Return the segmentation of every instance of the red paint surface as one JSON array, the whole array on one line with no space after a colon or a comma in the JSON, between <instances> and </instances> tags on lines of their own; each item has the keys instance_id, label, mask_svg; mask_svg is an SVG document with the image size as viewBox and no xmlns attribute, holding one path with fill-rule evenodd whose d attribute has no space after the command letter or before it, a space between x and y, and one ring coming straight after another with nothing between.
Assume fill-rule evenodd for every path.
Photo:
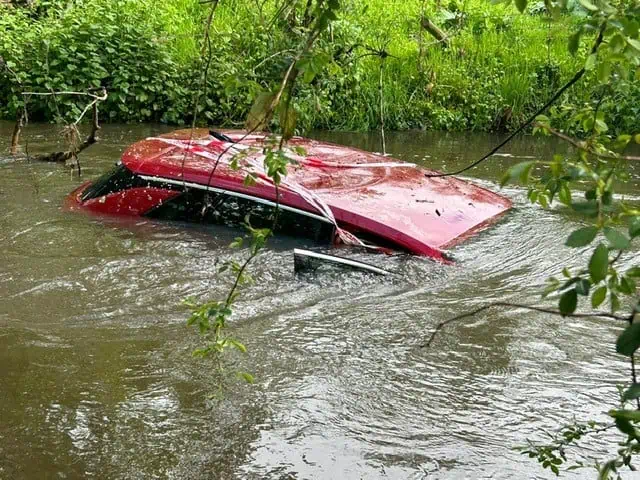
<instances>
[{"instance_id":1,"label":"red paint surface","mask_svg":"<svg viewBox=\"0 0 640 480\"><path fill-rule=\"evenodd\" d=\"M379 236L411 252L436 258L442 258L442 248L449 247L491 222L493 218L509 209L512 205L508 199L468 182L453 178L427 178L424 174L432 171L416 166L386 167L379 166L350 168L343 165L398 162L393 159L351 148L295 137L289 144L304 147L307 156L299 158L300 165L289 167L288 180L293 181L314 192L328 204L341 227L354 233L365 232ZM213 161L153 139L149 139L134 144L124 153L122 160L126 167L138 174L191 182L248 194L274 201L276 196L274 186L263 180L248 188L242 184L246 171L232 171L224 161L219 163L214 176L210 178ZM170 199L166 190L144 189L147 195L137 192L109 197L100 206L96 204L100 199L87 202L83 206L95 211L114 213L141 214L155 202ZM210 140L209 145L201 148L216 156L228 145L209 136L207 130L197 130L192 138L190 130L181 130L162 137L186 140ZM316 209L294 192L282 188L280 200L283 204L316 213ZM252 135L242 140L241 144L256 147L250 155L261 159L264 135ZM225 132L236 142L242 138L242 132Z\"/></svg>"},{"instance_id":2,"label":"red paint surface","mask_svg":"<svg viewBox=\"0 0 640 480\"><path fill-rule=\"evenodd\" d=\"M73 210L81 208L97 214L114 215L141 216L148 212L153 208L179 195L179 191L156 188L133 188L126 190L109 194L101 197L95 198L82 202L81 199L82 194L90 182L84 184L73 192L67 198L66 207Z\"/></svg>"}]
</instances>

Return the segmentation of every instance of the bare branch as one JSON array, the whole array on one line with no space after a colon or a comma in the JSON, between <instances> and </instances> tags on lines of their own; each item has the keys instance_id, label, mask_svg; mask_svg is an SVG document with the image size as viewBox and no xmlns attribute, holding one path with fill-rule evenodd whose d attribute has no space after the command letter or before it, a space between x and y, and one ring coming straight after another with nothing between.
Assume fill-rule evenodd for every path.
<instances>
[{"instance_id":1,"label":"bare branch","mask_svg":"<svg viewBox=\"0 0 640 480\"><path fill-rule=\"evenodd\" d=\"M421 24L422 28L432 35L436 39L436 43L441 43L445 48L449 46L449 39L447 33L445 32L436 25L427 17L423 16L421 20Z\"/></svg>"},{"instance_id":2,"label":"bare branch","mask_svg":"<svg viewBox=\"0 0 640 480\"><path fill-rule=\"evenodd\" d=\"M12 136L11 143L11 149L10 151L11 155L17 155L20 138L22 130L23 129L26 117L26 110L23 106L18 112L16 122Z\"/></svg>"},{"instance_id":3,"label":"bare branch","mask_svg":"<svg viewBox=\"0 0 640 480\"><path fill-rule=\"evenodd\" d=\"M612 152L598 152L593 149L588 142L580 140L570 137L563 133L558 131L547 125L542 124L536 121L533 125L544 130L568 143L577 149L584 151L599 158L617 160L623 160L640 161L640 156L631 156L619 155Z\"/></svg>"},{"instance_id":4,"label":"bare branch","mask_svg":"<svg viewBox=\"0 0 640 480\"><path fill-rule=\"evenodd\" d=\"M61 163L72 159L76 160L79 174L81 173L80 166L77 162L77 155L97 141L97 132L100 128L99 124L98 109L98 103L107 99L107 93L104 88L100 95L87 94L95 99L88 104L75 122L69 126L75 128L88 110L92 107L93 111L92 127L88 136L83 142L78 145L71 145L70 150L59 152L35 156L33 159L37 161Z\"/></svg>"},{"instance_id":5,"label":"bare branch","mask_svg":"<svg viewBox=\"0 0 640 480\"><path fill-rule=\"evenodd\" d=\"M629 316L621 316L604 312L586 313L582 314L578 313L564 314L557 310L547 308L507 302L496 302L481 307L477 309L443 321L438 324L426 343L421 348L430 346L438 333L441 329L450 324L476 315L482 312L495 307L502 307L519 308L544 313L548 313L573 318L608 318L628 322Z\"/></svg>"},{"instance_id":6,"label":"bare branch","mask_svg":"<svg viewBox=\"0 0 640 480\"><path fill-rule=\"evenodd\" d=\"M59 95L80 96L87 96L91 97L95 99L105 100L107 98L102 98L102 95L98 95L87 92L63 91L55 92L22 92L22 96L55 96Z\"/></svg>"}]
</instances>

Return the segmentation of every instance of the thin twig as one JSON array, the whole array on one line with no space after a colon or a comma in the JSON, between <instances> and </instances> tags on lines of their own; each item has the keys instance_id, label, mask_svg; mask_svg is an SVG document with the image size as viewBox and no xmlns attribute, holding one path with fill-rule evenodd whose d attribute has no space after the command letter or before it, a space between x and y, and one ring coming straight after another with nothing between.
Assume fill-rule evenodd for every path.
<instances>
[{"instance_id":1,"label":"thin twig","mask_svg":"<svg viewBox=\"0 0 640 480\"><path fill-rule=\"evenodd\" d=\"M63 91L53 91L49 92L22 92L22 96L55 96L60 95L83 96L87 96L91 97L95 99L101 99L101 95L97 95L87 92Z\"/></svg>"},{"instance_id":2,"label":"thin twig","mask_svg":"<svg viewBox=\"0 0 640 480\"><path fill-rule=\"evenodd\" d=\"M281 55L285 53L293 52L296 50L290 49L287 49L280 51L273 54L269 56L261 61L256 65L253 68L254 71L267 62L273 58L277 56Z\"/></svg>"},{"instance_id":3,"label":"thin twig","mask_svg":"<svg viewBox=\"0 0 640 480\"><path fill-rule=\"evenodd\" d=\"M188 146L183 155L181 162L181 176L183 180L183 189L186 190L186 186L184 172L187 154L192 144L197 121L201 92L206 96L208 75L209 70L212 60L212 48L210 34L211 27L217 8L219 4L219 0L211 0L212 5L206 23L204 41L201 52L203 56L206 48L207 56L204 69L200 81L200 85L194 94L194 110L189 139Z\"/></svg>"},{"instance_id":4,"label":"thin twig","mask_svg":"<svg viewBox=\"0 0 640 480\"><path fill-rule=\"evenodd\" d=\"M620 160L640 161L640 156L619 155L614 153L598 152L593 150L593 148L587 142L570 137L558 131L547 125L536 122L533 125L544 130L568 143L577 149L584 151L594 156L605 159Z\"/></svg>"},{"instance_id":5,"label":"thin twig","mask_svg":"<svg viewBox=\"0 0 640 480\"><path fill-rule=\"evenodd\" d=\"M293 59L286 72L280 86L279 90L270 105L265 118L268 118L278 105L281 98L286 88L289 87L289 96L287 99L287 114L290 106L290 102L298 72L296 65L305 53L310 49L320 33L319 28L314 28L310 33L307 41L304 46ZM226 298L225 304L228 308L232 302L234 294L238 287L245 271L253 260L260 252L260 250L254 250L241 266L237 274L233 285ZM233 143L220 153L209 176L207 185L208 187L216 169L223 155L236 144L240 142L258 128L263 122L258 122L256 126L239 140ZM272 235L279 219L279 199L280 195L279 190L279 185L274 181L276 197L275 213L272 225L270 231ZM285 139L283 134L280 139L279 146L279 150L282 151Z\"/></svg>"},{"instance_id":6,"label":"thin twig","mask_svg":"<svg viewBox=\"0 0 640 480\"><path fill-rule=\"evenodd\" d=\"M476 315L486 310L499 306L504 307L519 308L544 313L548 313L573 318L609 318L622 321L628 321L628 317L621 316L604 312L588 313L581 314L579 313L573 313L563 314L557 310L547 308L507 302L496 302L481 307L477 309L443 321L438 324L426 343L421 348L429 347L440 330L444 327L450 324Z\"/></svg>"},{"instance_id":7,"label":"thin twig","mask_svg":"<svg viewBox=\"0 0 640 480\"><path fill-rule=\"evenodd\" d=\"M384 107L385 109L384 98L384 91L383 78L385 61L385 57L381 57L380 64L379 90L380 102L380 108L381 130L382 151L383 155L386 155L386 150L385 127L385 114Z\"/></svg>"}]
</instances>

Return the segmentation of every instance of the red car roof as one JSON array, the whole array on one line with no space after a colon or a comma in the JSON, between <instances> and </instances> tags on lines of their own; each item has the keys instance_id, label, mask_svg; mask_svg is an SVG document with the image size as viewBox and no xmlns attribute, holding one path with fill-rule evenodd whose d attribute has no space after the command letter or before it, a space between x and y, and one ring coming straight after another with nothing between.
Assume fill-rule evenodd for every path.
<instances>
[{"instance_id":1,"label":"red car roof","mask_svg":"<svg viewBox=\"0 0 640 480\"><path fill-rule=\"evenodd\" d=\"M510 208L511 202L504 197L466 181L450 177L426 178L427 169L364 151L313 140L295 137L288 143L289 147L302 147L305 153L301 155L293 149L287 153L299 164L289 166L285 183L279 189L281 204L318 214L318 208L304 192L308 192L329 208L340 226L353 233L366 232L398 245L414 253L441 258L443 248L453 245ZM225 132L237 145L233 145L210 136L208 130L182 130L139 142L131 146L121 158L125 166L139 175L166 179L173 182L215 187L272 201L276 200L275 188L260 172L266 135L261 134L245 136L242 132ZM243 182L248 170L254 171L259 179L255 185L247 186ZM230 159L241 150L245 151L240 157L240 170L230 169ZM214 165L219 160L215 174L211 175Z\"/></svg>"}]
</instances>

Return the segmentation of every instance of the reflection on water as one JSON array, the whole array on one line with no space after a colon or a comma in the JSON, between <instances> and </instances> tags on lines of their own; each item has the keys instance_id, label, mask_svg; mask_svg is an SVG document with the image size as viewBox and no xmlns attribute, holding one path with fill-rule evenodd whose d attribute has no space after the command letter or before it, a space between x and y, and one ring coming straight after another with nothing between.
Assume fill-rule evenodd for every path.
<instances>
[{"instance_id":1,"label":"reflection on water","mask_svg":"<svg viewBox=\"0 0 640 480\"><path fill-rule=\"evenodd\" d=\"M219 398L212 364L189 357L198 340L184 324L186 316L178 302L187 295L215 299L229 288L230 278L216 274L216 264L240 254L225 247L237 232L227 229L134 220L100 219L62 211L63 196L82 182L58 165L0 160L0 410L0 478L204 478L297 479L544 478L546 473L511 448L581 411L584 417L600 419L616 398L615 383L625 379L626 365L611 349L618 327L605 320L570 321L532 312L496 309L465 323L449 326L430 349L419 348L437 322L492 300L534 301L536 289L558 265L584 262L583 253L556 246L576 225L575 217L560 208L546 212L526 204L522 188L506 189L516 206L500 223L453 250L458 264L446 267L421 258L400 257L367 259L401 272L400 278L381 278L353 272L330 272L319 277L293 278L292 247L301 244L293 239L278 239L254 266L258 284L243 291L233 333L246 342L250 354L233 356L231 368L252 371L258 380L254 387L231 382L223 398ZM413 132L389 135L386 148L396 157L444 170L457 169L487 151L498 139L485 135L451 135ZM85 179L107 170L128 144L167 129L154 126L104 126L101 142L82 156ZM509 146L504 153L469 173L477 182L494 189L503 170L521 157L547 158L556 145L524 138ZM27 133L30 151L51 150L58 136L53 126L31 126ZM380 139L374 136L318 132L315 137L377 151ZM0 123L0 151L6 149L11 125ZM596 443L584 456L602 458L604 445ZM622 190L631 193L638 187L636 179Z\"/></svg>"}]
</instances>

